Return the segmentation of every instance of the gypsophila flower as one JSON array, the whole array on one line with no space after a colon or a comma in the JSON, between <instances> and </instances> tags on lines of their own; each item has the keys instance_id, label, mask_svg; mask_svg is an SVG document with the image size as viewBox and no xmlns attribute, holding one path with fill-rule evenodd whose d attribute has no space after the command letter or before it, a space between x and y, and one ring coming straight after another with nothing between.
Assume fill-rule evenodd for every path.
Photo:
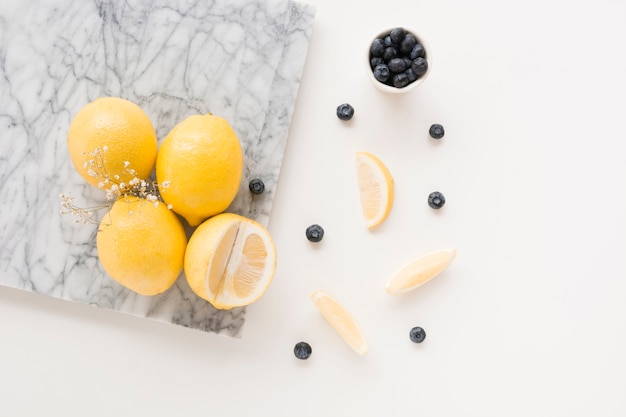
<instances>
[{"instance_id":1,"label":"gypsophila flower","mask_svg":"<svg viewBox=\"0 0 626 417\"><path fill-rule=\"evenodd\" d=\"M98 220L95 217L95 211L106 209L110 206L105 205L85 208L78 207L74 203L74 197L70 195L66 195L62 193L58 196L61 200L61 206L66 210L61 210L59 214L73 214L76 218L73 223L88 224L98 224Z\"/></svg>"}]
</instances>

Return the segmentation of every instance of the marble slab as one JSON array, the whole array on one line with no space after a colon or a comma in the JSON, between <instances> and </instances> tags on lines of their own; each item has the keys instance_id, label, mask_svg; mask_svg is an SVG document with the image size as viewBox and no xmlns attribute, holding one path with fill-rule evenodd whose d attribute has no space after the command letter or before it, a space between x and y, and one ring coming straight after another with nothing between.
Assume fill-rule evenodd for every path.
<instances>
[{"instance_id":1,"label":"marble slab","mask_svg":"<svg viewBox=\"0 0 626 417\"><path fill-rule=\"evenodd\" d=\"M268 225L272 204L313 23L314 7L289 0L55 0L16 0L0 2L0 195L0 285L25 290L209 332L240 337L245 318L245 307L220 312L193 294L182 275L168 292L154 297L141 296L122 287L107 276L98 261L95 243L97 225L74 224L72 216L60 214L60 193L72 194L77 205L91 206L106 203L104 192L87 185L74 170L67 156L66 134L73 115L85 104L100 96L119 96L138 103L149 115L161 141L172 127L190 114L211 112L230 120L242 143L245 155L245 171L241 190L228 211L240 213ZM264 179L267 192L252 199L246 183L255 176Z\"/></svg>"}]
</instances>

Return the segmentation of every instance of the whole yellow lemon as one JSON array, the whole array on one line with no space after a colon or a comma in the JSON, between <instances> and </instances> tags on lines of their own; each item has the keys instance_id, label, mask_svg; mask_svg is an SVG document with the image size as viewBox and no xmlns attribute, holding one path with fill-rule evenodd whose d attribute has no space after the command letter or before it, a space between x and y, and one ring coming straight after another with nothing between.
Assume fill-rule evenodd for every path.
<instances>
[{"instance_id":1,"label":"whole yellow lemon","mask_svg":"<svg viewBox=\"0 0 626 417\"><path fill-rule=\"evenodd\" d=\"M243 153L238 137L228 122L224 118L210 114L190 116L174 127L163 141L157 155L156 168L156 179L159 184L168 184L162 190L162 198L167 204L171 204L172 210L184 217L191 226L196 226L206 219L226 210L236 196L239 189L243 173Z\"/></svg>"},{"instance_id":2,"label":"whole yellow lemon","mask_svg":"<svg viewBox=\"0 0 626 417\"><path fill-rule=\"evenodd\" d=\"M152 201L132 196L124 196L117 200L101 221L97 235L97 248L99 259L107 273L120 284L142 295L154 295L164 292L172 286L182 271L187 240L185 231L178 217L160 201Z\"/></svg>"},{"instance_id":3,"label":"whole yellow lemon","mask_svg":"<svg viewBox=\"0 0 626 417\"><path fill-rule=\"evenodd\" d=\"M111 185L127 183L135 177L142 179L148 178L155 164L158 145L155 130L149 118L139 106L125 99L114 97L101 97L82 107L72 120L68 133L67 142L70 158L79 174L90 184L97 187L109 189Z\"/></svg>"}]
</instances>

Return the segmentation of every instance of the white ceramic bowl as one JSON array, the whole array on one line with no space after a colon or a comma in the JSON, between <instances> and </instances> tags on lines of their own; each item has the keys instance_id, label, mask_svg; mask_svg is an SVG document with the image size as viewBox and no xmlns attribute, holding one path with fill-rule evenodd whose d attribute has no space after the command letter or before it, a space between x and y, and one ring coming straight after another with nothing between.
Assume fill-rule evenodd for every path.
<instances>
[{"instance_id":1,"label":"white ceramic bowl","mask_svg":"<svg viewBox=\"0 0 626 417\"><path fill-rule=\"evenodd\" d=\"M400 94L408 92L413 90L424 82L430 73L432 66L432 55L429 45L423 40L425 39L413 30L405 27L404 28L406 32L414 35L416 39L424 48L424 57L428 63L427 71L415 81L402 88L399 88L385 84L377 80L374 76L373 70L370 63L370 47L375 38L383 38L390 33L393 28L390 28L381 32L370 40L367 46L365 57L365 61L367 76L372 82L376 88L385 93Z\"/></svg>"}]
</instances>

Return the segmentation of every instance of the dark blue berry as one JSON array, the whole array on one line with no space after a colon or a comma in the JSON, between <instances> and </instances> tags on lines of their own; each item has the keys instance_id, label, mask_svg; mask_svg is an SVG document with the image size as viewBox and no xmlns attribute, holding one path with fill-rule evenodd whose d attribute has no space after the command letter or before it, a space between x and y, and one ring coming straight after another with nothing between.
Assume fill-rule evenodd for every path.
<instances>
[{"instance_id":1,"label":"dark blue berry","mask_svg":"<svg viewBox=\"0 0 626 417\"><path fill-rule=\"evenodd\" d=\"M403 72L402 73L396 74L393 78L393 83L394 87L398 88L402 88L409 84L409 80L407 74Z\"/></svg>"},{"instance_id":2,"label":"dark blue berry","mask_svg":"<svg viewBox=\"0 0 626 417\"><path fill-rule=\"evenodd\" d=\"M436 191L429 194L428 199L428 204L431 208L435 209L439 209L443 207L445 204L446 200L444 195L440 192Z\"/></svg>"},{"instance_id":3,"label":"dark blue berry","mask_svg":"<svg viewBox=\"0 0 626 417\"><path fill-rule=\"evenodd\" d=\"M405 60L402 58L394 58L389 61L388 66L390 70L391 71L395 73L405 72L406 68L407 68Z\"/></svg>"},{"instance_id":4,"label":"dark blue berry","mask_svg":"<svg viewBox=\"0 0 626 417\"><path fill-rule=\"evenodd\" d=\"M398 56L397 50L395 47L391 46L385 49L383 56L384 61L387 62L394 58Z\"/></svg>"},{"instance_id":5,"label":"dark blue berry","mask_svg":"<svg viewBox=\"0 0 626 417\"><path fill-rule=\"evenodd\" d=\"M425 51L423 45L419 43L418 43L413 46L413 47L409 54L409 58L412 60L418 59L416 58L420 57L424 57Z\"/></svg>"},{"instance_id":6,"label":"dark blue berry","mask_svg":"<svg viewBox=\"0 0 626 417\"><path fill-rule=\"evenodd\" d=\"M264 192L265 187L264 183L261 179L255 178L256 179L252 179L249 183L249 190L254 194L260 194Z\"/></svg>"},{"instance_id":7,"label":"dark blue berry","mask_svg":"<svg viewBox=\"0 0 626 417\"><path fill-rule=\"evenodd\" d=\"M400 51L403 55L409 55L414 47L417 43L415 36L409 33L407 33L403 38L401 42L399 47Z\"/></svg>"},{"instance_id":8,"label":"dark blue berry","mask_svg":"<svg viewBox=\"0 0 626 417\"><path fill-rule=\"evenodd\" d=\"M317 224L313 224L307 228L305 233L308 240L312 242L320 242L323 238L324 234L324 230L321 226Z\"/></svg>"},{"instance_id":9,"label":"dark blue berry","mask_svg":"<svg viewBox=\"0 0 626 417\"><path fill-rule=\"evenodd\" d=\"M390 35L388 35L384 37L384 43L386 47L394 46Z\"/></svg>"},{"instance_id":10,"label":"dark blue berry","mask_svg":"<svg viewBox=\"0 0 626 417\"><path fill-rule=\"evenodd\" d=\"M402 28L402 27L398 27L393 29L390 33L389 37L391 38L391 42L396 45L400 44L406 33L405 29Z\"/></svg>"},{"instance_id":11,"label":"dark blue berry","mask_svg":"<svg viewBox=\"0 0 626 417\"><path fill-rule=\"evenodd\" d=\"M379 81L385 83L389 79L390 75L390 71L386 64L380 64L374 68L374 77Z\"/></svg>"},{"instance_id":12,"label":"dark blue berry","mask_svg":"<svg viewBox=\"0 0 626 417\"><path fill-rule=\"evenodd\" d=\"M426 72L428 68L428 64L426 60L422 57L419 57L414 60L412 64L412 68L416 75L420 76L426 73Z\"/></svg>"},{"instance_id":13,"label":"dark blue berry","mask_svg":"<svg viewBox=\"0 0 626 417\"><path fill-rule=\"evenodd\" d=\"M437 139L441 139L444 135L445 134L444 127L440 124L432 124L430 128L429 129L429 133L432 138Z\"/></svg>"},{"instance_id":14,"label":"dark blue berry","mask_svg":"<svg viewBox=\"0 0 626 417\"><path fill-rule=\"evenodd\" d=\"M351 119L354 115L354 109L350 104L346 103L345 103L338 106L336 111L337 117L341 120L346 121Z\"/></svg>"},{"instance_id":15,"label":"dark blue berry","mask_svg":"<svg viewBox=\"0 0 626 417\"><path fill-rule=\"evenodd\" d=\"M409 335L412 342L417 343L421 343L425 340L426 334L423 328L419 327L413 327L410 331Z\"/></svg>"},{"instance_id":16,"label":"dark blue berry","mask_svg":"<svg viewBox=\"0 0 626 417\"><path fill-rule=\"evenodd\" d=\"M373 70L377 65L378 65L384 62L382 57L371 57L370 60L370 65Z\"/></svg>"},{"instance_id":17,"label":"dark blue berry","mask_svg":"<svg viewBox=\"0 0 626 417\"><path fill-rule=\"evenodd\" d=\"M297 359L305 360L307 359L311 356L312 352L312 348L311 347L308 343L304 342L298 342L294 347L294 353Z\"/></svg>"},{"instance_id":18,"label":"dark blue berry","mask_svg":"<svg viewBox=\"0 0 626 417\"><path fill-rule=\"evenodd\" d=\"M409 83L411 83L417 80L418 76L416 75L411 67L409 67L405 72L409 81Z\"/></svg>"},{"instance_id":19,"label":"dark blue berry","mask_svg":"<svg viewBox=\"0 0 626 417\"><path fill-rule=\"evenodd\" d=\"M385 50L386 46L383 39L377 38L372 43L370 49L370 54L375 57L382 57L383 54Z\"/></svg>"}]
</instances>

